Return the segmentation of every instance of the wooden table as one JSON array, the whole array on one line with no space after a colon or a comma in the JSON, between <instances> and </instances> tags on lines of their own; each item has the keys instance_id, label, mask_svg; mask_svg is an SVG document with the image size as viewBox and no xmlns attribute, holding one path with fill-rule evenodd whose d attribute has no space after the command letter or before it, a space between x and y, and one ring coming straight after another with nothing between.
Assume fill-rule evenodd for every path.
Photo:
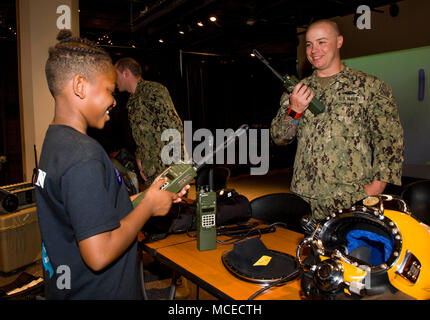
<instances>
[{"instance_id":1,"label":"wooden table","mask_svg":"<svg viewBox=\"0 0 430 320\"><path fill-rule=\"evenodd\" d=\"M165 239L144 245L144 250L148 252L155 258L172 269L190 280L213 295L221 299L247 300L253 294L262 288L261 285L241 280L230 273L224 266L221 259L223 253L233 248L233 244L227 245L217 244L216 250L200 251L197 248L197 243L196 239L184 234L178 235L170 235ZM260 237L262 241L268 249L287 253L295 257L297 248L304 235L280 227L276 227L276 232L264 234ZM300 280L297 278L281 286L271 288L256 297L256 300L260 299L267 300L300 300ZM216 238L219 240L225 239L225 236Z\"/></svg>"}]
</instances>

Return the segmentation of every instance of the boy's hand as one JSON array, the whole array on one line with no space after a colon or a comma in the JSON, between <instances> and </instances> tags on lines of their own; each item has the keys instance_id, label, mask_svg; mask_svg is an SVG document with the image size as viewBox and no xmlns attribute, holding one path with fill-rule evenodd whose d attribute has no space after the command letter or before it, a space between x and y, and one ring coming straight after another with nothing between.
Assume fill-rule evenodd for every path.
<instances>
[{"instance_id":1,"label":"boy's hand","mask_svg":"<svg viewBox=\"0 0 430 320\"><path fill-rule=\"evenodd\" d=\"M176 194L169 191L161 190L160 189L167 180L168 179L160 179L159 181L155 182L150 186L145 195L144 201L143 201L138 205L143 204L150 208L153 216L163 216L167 214L172 204L173 203L177 203L182 201L181 197L184 196L190 187L189 185L185 186L180 192Z\"/></svg>"},{"instance_id":2,"label":"boy's hand","mask_svg":"<svg viewBox=\"0 0 430 320\"><path fill-rule=\"evenodd\" d=\"M136 159L136 162L138 166L139 172L144 181L147 181L147 178L144 173L143 170L142 166L141 161L140 159Z\"/></svg>"},{"instance_id":3,"label":"boy's hand","mask_svg":"<svg viewBox=\"0 0 430 320\"><path fill-rule=\"evenodd\" d=\"M187 193L190 188L190 185L186 185L183 189L176 194L177 195L177 199L174 200L173 203L178 203L182 201L182 199L181 198ZM160 177L171 167L167 167L155 180L154 178L154 181L158 181L156 180L161 178ZM166 181L165 177L164 179L161 179L165 182Z\"/></svg>"},{"instance_id":4,"label":"boy's hand","mask_svg":"<svg viewBox=\"0 0 430 320\"><path fill-rule=\"evenodd\" d=\"M182 197L187 193L190 188L190 185L186 185L181 191L176 194L177 198L172 202L174 203L178 203L182 201Z\"/></svg>"}]
</instances>

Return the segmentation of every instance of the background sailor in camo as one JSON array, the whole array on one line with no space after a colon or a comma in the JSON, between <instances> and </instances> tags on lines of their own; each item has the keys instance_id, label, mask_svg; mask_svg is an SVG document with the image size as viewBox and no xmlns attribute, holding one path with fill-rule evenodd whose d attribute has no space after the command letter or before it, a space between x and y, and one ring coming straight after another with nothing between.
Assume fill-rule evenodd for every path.
<instances>
[{"instance_id":1,"label":"background sailor in camo","mask_svg":"<svg viewBox=\"0 0 430 320\"><path fill-rule=\"evenodd\" d=\"M169 165L164 163L161 158L161 152L164 146L171 143L177 143L181 145L181 152L173 154L172 158L177 162L183 159L184 148L183 147L183 125L181 119L177 113L170 95L167 88L158 82L149 81L142 79L142 73L140 65L134 59L128 58L123 58L115 63L117 75L117 86L120 91L127 91L131 94L127 103L128 116L133 136L136 143L136 157L138 166L146 185L150 185L158 175L162 173ZM179 131L180 137L176 136L169 141L162 141L161 136L165 129L175 129Z\"/></svg>"},{"instance_id":2,"label":"background sailor in camo","mask_svg":"<svg viewBox=\"0 0 430 320\"><path fill-rule=\"evenodd\" d=\"M316 69L311 76L302 80L291 93L286 92L281 96L280 107L271 125L271 136L275 143L282 145L288 144L296 137L298 143L295 159L291 190L300 196L312 206L312 216L316 219L322 219L338 210L350 208L356 202L368 196L382 193L387 183L401 185L402 165L404 156L403 139L403 132L395 100L388 84L373 76L347 66L341 62L339 51L343 41L336 24L325 19L314 23L308 28L306 36L306 49L308 59ZM314 95L325 105L325 111L315 116L307 107ZM301 115L297 120L288 115L288 108Z\"/></svg>"}]
</instances>

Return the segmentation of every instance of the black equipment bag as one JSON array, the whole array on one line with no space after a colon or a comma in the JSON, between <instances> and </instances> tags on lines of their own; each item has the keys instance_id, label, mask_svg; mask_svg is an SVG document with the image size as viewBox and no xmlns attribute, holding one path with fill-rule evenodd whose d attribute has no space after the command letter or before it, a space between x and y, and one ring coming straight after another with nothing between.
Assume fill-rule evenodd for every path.
<instances>
[{"instance_id":1,"label":"black equipment bag","mask_svg":"<svg viewBox=\"0 0 430 320\"><path fill-rule=\"evenodd\" d=\"M159 217L151 217L144 226L142 230L145 235L145 242L150 242L162 239L171 234L183 233L196 230L197 217L196 216L196 202L191 203L183 202L182 203L174 204L167 215ZM244 222L248 221L251 217L251 208L249 200L244 196L239 194L234 190L221 190L217 195L217 202L216 223L217 227Z\"/></svg>"}]
</instances>

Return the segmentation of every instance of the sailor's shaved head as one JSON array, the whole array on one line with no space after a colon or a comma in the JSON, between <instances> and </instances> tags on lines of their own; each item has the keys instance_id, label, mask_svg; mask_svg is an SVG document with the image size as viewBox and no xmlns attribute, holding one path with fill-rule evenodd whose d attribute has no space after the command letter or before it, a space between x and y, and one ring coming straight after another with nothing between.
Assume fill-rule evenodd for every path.
<instances>
[{"instance_id":1,"label":"sailor's shaved head","mask_svg":"<svg viewBox=\"0 0 430 320\"><path fill-rule=\"evenodd\" d=\"M325 25L330 27L334 33L335 36L339 36L340 35L340 31L338 26L336 22L327 19L323 19L314 22L309 25L307 29L307 32L313 28L316 27L320 26Z\"/></svg>"}]
</instances>

